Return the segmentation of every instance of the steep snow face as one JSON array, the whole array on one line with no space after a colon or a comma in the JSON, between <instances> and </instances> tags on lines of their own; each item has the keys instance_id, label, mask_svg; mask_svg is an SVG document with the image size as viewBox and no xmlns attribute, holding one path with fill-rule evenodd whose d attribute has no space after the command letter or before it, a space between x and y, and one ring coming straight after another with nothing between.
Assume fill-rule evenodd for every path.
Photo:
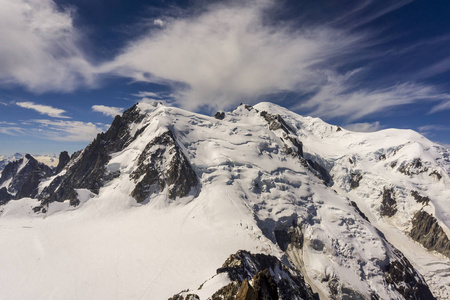
<instances>
[{"instance_id":1,"label":"steep snow face","mask_svg":"<svg viewBox=\"0 0 450 300\"><path fill-rule=\"evenodd\" d=\"M425 297L432 297L425 282L406 259L414 257L394 242L396 235L422 251L420 263L412 262L415 268L436 275L424 274L435 295L445 300L449 286L439 286L440 278L450 278L447 271L439 273L425 264L436 262L444 266L449 260L426 251L405 235L414 212L423 206L405 192L403 197L397 197L399 182L404 189L414 186L421 195L431 198L425 208L448 231L445 198L439 193L448 190L448 173L442 149L414 133L398 131L381 132L373 135L352 133L312 118L305 118L272 104L262 103L254 107L243 105L217 119L154 103L139 103L132 111L138 115L132 120L114 122L120 127L104 135L106 144L100 137L69 163L64 172L39 186L42 191L51 186L55 196L66 179L79 173L81 165L94 172L98 184L90 192L87 180L74 187L69 179L64 187L73 189L77 199L75 208L64 197L45 203L40 215L31 212L43 203L27 198L5 204L0 220L0 240L5 241L0 263L0 286L5 297L30 299L37 296L69 299L88 298L165 299L187 288L193 291L214 274L228 256L240 249L273 255L301 271L305 279L322 298L341 297L393 299L408 298L414 291ZM380 215L384 186L394 189L396 213L390 219ZM420 164L414 162L416 155L404 150L416 142L425 146ZM213 282L218 289L233 280L215 276ZM100 157L104 165L91 168L97 161L86 160ZM433 188L425 189L429 180L435 180ZM136 187L142 185L136 198ZM22 274L28 274L24 283ZM388 243L379 230L385 233ZM405 252L406 258L396 248Z\"/></svg>"}]
</instances>

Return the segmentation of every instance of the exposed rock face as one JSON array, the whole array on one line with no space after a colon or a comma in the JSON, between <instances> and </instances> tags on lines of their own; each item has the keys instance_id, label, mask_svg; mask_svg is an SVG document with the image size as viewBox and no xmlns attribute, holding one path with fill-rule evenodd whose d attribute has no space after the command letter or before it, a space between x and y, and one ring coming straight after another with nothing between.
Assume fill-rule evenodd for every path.
<instances>
[{"instance_id":1,"label":"exposed rock face","mask_svg":"<svg viewBox=\"0 0 450 300\"><path fill-rule=\"evenodd\" d=\"M394 192L392 188L387 188L385 187L383 192L382 199L382 204L380 208L380 212L381 216L390 217L394 216L397 211L396 205L396 201L394 197Z\"/></svg>"},{"instance_id":2,"label":"exposed rock face","mask_svg":"<svg viewBox=\"0 0 450 300\"><path fill-rule=\"evenodd\" d=\"M136 105L124 112L123 116L116 116L111 126L107 132L98 134L96 138L80 155L76 163L68 169L66 174L61 178L54 182L42 192L39 196L43 204L58 201L63 201L69 199L72 205L77 205L79 203L75 189L80 188L88 189L94 193L98 193L100 188L103 184L105 179L113 179L111 178L105 178L105 168L110 158L110 154L121 150L134 140L139 133L132 137L129 132L128 128L131 123L138 123L145 117L139 113L139 110Z\"/></svg>"},{"instance_id":3,"label":"exposed rock face","mask_svg":"<svg viewBox=\"0 0 450 300\"><path fill-rule=\"evenodd\" d=\"M64 151L60 153L59 158L58 164L54 171L54 174L59 174L68 163L70 161L70 157L67 151Z\"/></svg>"},{"instance_id":4,"label":"exposed rock face","mask_svg":"<svg viewBox=\"0 0 450 300\"><path fill-rule=\"evenodd\" d=\"M430 200L430 198L426 196L422 196L416 191L412 191L411 194L418 203L421 203L425 205L429 205L428 204Z\"/></svg>"},{"instance_id":5,"label":"exposed rock face","mask_svg":"<svg viewBox=\"0 0 450 300\"><path fill-rule=\"evenodd\" d=\"M319 299L317 294L314 294L308 285L306 284L302 275L298 270L285 266L275 257L269 255L259 254L252 254L247 251L241 250L235 254L231 255L216 273L227 273L230 279L239 284L239 289L236 295L236 299ZM252 279L252 285L249 284Z\"/></svg>"},{"instance_id":6,"label":"exposed rock face","mask_svg":"<svg viewBox=\"0 0 450 300\"><path fill-rule=\"evenodd\" d=\"M362 178L362 175L360 173L356 173L352 172L350 175L351 177L350 181L350 185L351 189L355 189L360 186L359 185L359 184Z\"/></svg>"},{"instance_id":7,"label":"exposed rock face","mask_svg":"<svg viewBox=\"0 0 450 300\"><path fill-rule=\"evenodd\" d=\"M412 162L402 165L398 170L402 173L409 176L414 175L429 171L427 170L429 169L425 166L423 164L420 158L417 158L412 161Z\"/></svg>"},{"instance_id":8,"label":"exposed rock face","mask_svg":"<svg viewBox=\"0 0 450 300\"><path fill-rule=\"evenodd\" d=\"M277 285L270 273L268 269L259 272L252 278L253 286L249 283L248 279L245 279L237 292L236 297L237 300L257 300L261 299L268 300L279 300Z\"/></svg>"},{"instance_id":9,"label":"exposed rock face","mask_svg":"<svg viewBox=\"0 0 450 300\"><path fill-rule=\"evenodd\" d=\"M290 147L285 144L284 151L285 149L286 154L291 155L295 157L303 157L303 146L302 142L298 141L297 138L290 136L286 134L283 134L284 138L288 140L292 143L293 147Z\"/></svg>"},{"instance_id":10,"label":"exposed rock face","mask_svg":"<svg viewBox=\"0 0 450 300\"><path fill-rule=\"evenodd\" d=\"M281 129L287 134L288 134L294 131L290 128L290 127L283 119L280 115L274 115L269 113L265 111L261 111L260 114L269 124L269 129L273 131L280 129Z\"/></svg>"},{"instance_id":11,"label":"exposed rock face","mask_svg":"<svg viewBox=\"0 0 450 300\"><path fill-rule=\"evenodd\" d=\"M433 171L428 175L434 177L438 180L441 180L442 176L438 171L435 170Z\"/></svg>"},{"instance_id":12,"label":"exposed rock face","mask_svg":"<svg viewBox=\"0 0 450 300\"><path fill-rule=\"evenodd\" d=\"M324 183L329 186L332 185L333 180L328 171L321 165L315 161L314 161L310 159L306 159L304 165L307 167L318 177L323 180Z\"/></svg>"},{"instance_id":13,"label":"exposed rock face","mask_svg":"<svg viewBox=\"0 0 450 300\"><path fill-rule=\"evenodd\" d=\"M214 118L218 119L219 120L223 120L225 117L225 112L216 112L216 115L215 113Z\"/></svg>"},{"instance_id":14,"label":"exposed rock face","mask_svg":"<svg viewBox=\"0 0 450 300\"><path fill-rule=\"evenodd\" d=\"M167 300L200 300L199 296L194 294L188 294L184 296L180 294L177 294Z\"/></svg>"},{"instance_id":15,"label":"exposed rock face","mask_svg":"<svg viewBox=\"0 0 450 300\"><path fill-rule=\"evenodd\" d=\"M362 218L369 222L370 222L366 215L362 212L354 201L350 201L351 204L356 210Z\"/></svg>"},{"instance_id":16,"label":"exposed rock face","mask_svg":"<svg viewBox=\"0 0 450 300\"><path fill-rule=\"evenodd\" d=\"M293 246L297 249L301 249L303 246L303 234L300 228L295 224L293 224L293 225L286 229L280 228L276 228L274 231L275 239L281 250L286 251L289 245Z\"/></svg>"},{"instance_id":17,"label":"exposed rock face","mask_svg":"<svg viewBox=\"0 0 450 300\"><path fill-rule=\"evenodd\" d=\"M431 300L435 298L421 275L415 270L411 264L401 252L394 248L394 259L391 259L385 270L386 280L389 284L392 284L397 291L407 299L416 299Z\"/></svg>"},{"instance_id":18,"label":"exposed rock face","mask_svg":"<svg viewBox=\"0 0 450 300\"><path fill-rule=\"evenodd\" d=\"M146 199L153 193L157 193L163 190L167 185L168 189L169 198L174 200L177 197L181 197L185 196L190 192L192 188L198 186L198 179L196 175L185 156L176 144L175 139L171 131L167 131L150 142L139 157L138 162L139 168L129 176L137 182L137 184L131 195L139 202L143 202Z\"/></svg>"},{"instance_id":19,"label":"exposed rock face","mask_svg":"<svg viewBox=\"0 0 450 300\"><path fill-rule=\"evenodd\" d=\"M426 248L430 250L434 250L450 258L450 241L446 234L433 216L426 212L420 209L414 216L412 220L412 229L410 235L414 240L422 244Z\"/></svg>"},{"instance_id":20,"label":"exposed rock face","mask_svg":"<svg viewBox=\"0 0 450 300\"><path fill-rule=\"evenodd\" d=\"M365 300L365 297L356 291L348 287L344 286L343 287L335 277L334 279L330 280L328 284L331 294L331 298L336 300L341 299L350 299L361 300Z\"/></svg>"},{"instance_id":21,"label":"exposed rock face","mask_svg":"<svg viewBox=\"0 0 450 300\"><path fill-rule=\"evenodd\" d=\"M4 187L0 189L0 205L2 205L6 203L10 200L13 199L13 195L9 194L7 191L6 187Z\"/></svg>"},{"instance_id":22,"label":"exposed rock face","mask_svg":"<svg viewBox=\"0 0 450 300\"><path fill-rule=\"evenodd\" d=\"M44 179L52 175L53 172L51 168L44 164L39 162L27 153L24 158L10 163L6 166L2 173L2 177L0 179L0 184L10 181L8 185L0 194L0 202L6 203L8 201L12 199L19 199L25 197L34 197L37 195L39 183Z\"/></svg>"}]
</instances>

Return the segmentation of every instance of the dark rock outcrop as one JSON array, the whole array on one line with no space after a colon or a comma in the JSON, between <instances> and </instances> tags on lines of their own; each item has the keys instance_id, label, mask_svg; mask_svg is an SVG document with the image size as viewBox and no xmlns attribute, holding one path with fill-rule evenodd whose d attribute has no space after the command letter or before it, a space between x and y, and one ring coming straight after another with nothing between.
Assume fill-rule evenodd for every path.
<instances>
[{"instance_id":1,"label":"dark rock outcrop","mask_svg":"<svg viewBox=\"0 0 450 300\"><path fill-rule=\"evenodd\" d=\"M225 112L216 112L214 116L214 118L218 119L219 120L223 120L225 117Z\"/></svg>"},{"instance_id":2,"label":"dark rock outcrop","mask_svg":"<svg viewBox=\"0 0 450 300\"><path fill-rule=\"evenodd\" d=\"M420 243L429 250L434 250L450 258L450 241L448 237L442 228L434 217L428 213L420 209L414 216L412 220L412 229L410 233L411 238Z\"/></svg>"},{"instance_id":3,"label":"dark rock outcrop","mask_svg":"<svg viewBox=\"0 0 450 300\"><path fill-rule=\"evenodd\" d=\"M363 213L354 201L350 201L351 204L362 218L367 221L370 222L366 215Z\"/></svg>"},{"instance_id":4,"label":"dark rock outcrop","mask_svg":"<svg viewBox=\"0 0 450 300\"><path fill-rule=\"evenodd\" d=\"M14 196L8 193L6 187L4 187L0 189L0 205L2 205L6 203L12 199L14 198Z\"/></svg>"},{"instance_id":5,"label":"dark rock outcrop","mask_svg":"<svg viewBox=\"0 0 450 300\"><path fill-rule=\"evenodd\" d=\"M270 273L268 269L264 270L259 272L252 278L253 286L249 283L248 279L245 279L242 283L236 295L235 299L240 300L279 300L277 285Z\"/></svg>"},{"instance_id":6,"label":"dark rock outcrop","mask_svg":"<svg viewBox=\"0 0 450 300\"><path fill-rule=\"evenodd\" d=\"M283 135L284 139L288 140L292 143L293 147L289 147L285 142L284 151L287 153L285 154L291 155L295 157L303 157L303 144L296 138L292 136L288 135L284 133Z\"/></svg>"},{"instance_id":7,"label":"dark rock outcrop","mask_svg":"<svg viewBox=\"0 0 450 300\"><path fill-rule=\"evenodd\" d=\"M131 195L139 202L143 202L153 193L161 192L167 185L168 189L169 198L173 199L186 196L192 189L198 185L198 178L184 155L180 149L176 144L175 139L171 131L168 131L149 142L138 159L138 169L129 175L136 182L136 186Z\"/></svg>"},{"instance_id":8,"label":"dark rock outcrop","mask_svg":"<svg viewBox=\"0 0 450 300\"><path fill-rule=\"evenodd\" d=\"M231 255L216 273L227 273L231 281L238 283L239 289L236 295L236 299L319 299L318 295L312 292L311 288L306 284L302 275L297 269L290 268L283 264L275 257L263 254L252 254L247 251L241 250L235 254ZM254 285L249 285L251 280Z\"/></svg>"},{"instance_id":9,"label":"dark rock outcrop","mask_svg":"<svg viewBox=\"0 0 450 300\"><path fill-rule=\"evenodd\" d=\"M44 164L39 162L29 154L27 154L22 158L8 164L3 171L0 180L0 185L7 181L10 181L6 190L0 193L0 203L5 203L12 199L19 199L25 197L33 197L37 196L39 183L44 179L52 175L53 172L51 168Z\"/></svg>"},{"instance_id":10,"label":"dark rock outcrop","mask_svg":"<svg viewBox=\"0 0 450 300\"><path fill-rule=\"evenodd\" d=\"M390 284L406 299L414 299L431 300L435 299L428 286L422 277L414 268L404 255L398 250L394 249L393 257L390 261L385 270L386 281Z\"/></svg>"},{"instance_id":11,"label":"dark rock outcrop","mask_svg":"<svg viewBox=\"0 0 450 300\"><path fill-rule=\"evenodd\" d=\"M386 188L385 186L382 196L382 203L380 209L380 215L386 217L390 217L394 216L397 211L396 204L397 204L394 196L394 192L392 188Z\"/></svg>"},{"instance_id":12,"label":"dark rock outcrop","mask_svg":"<svg viewBox=\"0 0 450 300\"><path fill-rule=\"evenodd\" d=\"M269 124L269 129L273 131L280 129L284 131L286 134L293 133L293 131L291 128L284 120L280 115L274 115L269 113L265 111L261 111L260 114Z\"/></svg>"},{"instance_id":13,"label":"dark rock outcrop","mask_svg":"<svg viewBox=\"0 0 450 300\"><path fill-rule=\"evenodd\" d=\"M428 167L424 166L420 158L417 158L412 161L412 162L404 164L400 167L399 167L398 171L404 174L409 176L416 175L423 173L428 171Z\"/></svg>"},{"instance_id":14,"label":"dark rock outcrop","mask_svg":"<svg viewBox=\"0 0 450 300\"><path fill-rule=\"evenodd\" d=\"M322 179L325 184L326 185L331 186L333 181L328 171L322 165L317 162L310 159L306 159L305 161L304 159L303 165L305 166L315 174L318 178Z\"/></svg>"},{"instance_id":15,"label":"dark rock outcrop","mask_svg":"<svg viewBox=\"0 0 450 300\"><path fill-rule=\"evenodd\" d=\"M54 174L59 174L64 168L68 163L70 161L70 157L67 151L64 151L60 153L59 158L58 164L54 171Z\"/></svg>"},{"instance_id":16,"label":"dark rock outcrop","mask_svg":"<svg viewBox=\"0 0 450 300\"><path fill-rule=\"evenodd\" d=\"M288 228L275 228L274 231L275 238L277 243L282 251L286 251L289 245L291 245L297 249L302 249L303 245L303 234L300 227L295 224L294 224Z\"/></svg>"},{"instance_id":17,"label":"dark rock outcrop","mask_svg":"<svg viewBox=\"0 0 450 300\"><path fill-rule=\"evenodd\" d=\"M438 180L441 180L442 176L438 171L434 170L428 175L435 178Z\"/></svg>"},{"instance_id":18,"label":"dark rock outcrop","mask_svg":"<svg viewBox=\"0 0 450 300\"><path fill-rule=\"evenodd\" d=\"M331 297L333 300L344 299L348 299L363 300L367 299L365 297L356 291L349 287L345 286L343 286L335 277L328 282L328 286L330 291Z\"/></svg>"},{"instance_id":19,"label":"dark rock outcrop","mask_svg":"<svg viewBox=\"0 0 450 300\"><path fill-rule=\"evenodd\" d=\"M352 172L350 175L351 176L350 181L350 187L351 189L355 189L360 186L359 185L359 184L362 179L362 175L359 173Z\"/></svg>"},{"instance_id":20,"label":"dark rock outcrop","mask_svg":"<svg viewBox=\"0 0 450 300\"><path fill-rule=\"evenodd\" d=\"M118 174L106 174L106 166L110 158L110 154L122 150L127 146L136 138L138 134L131 136L129 130L129 125L133 123L140 123L145 116L139 113L139 109L136 105L124 112L122 116L116 116L107 132L98 134L95 140L82 151L76 161L59 180L58 184L52 184L43 191L39 196L43 204L45 204L56 201L63 201L69 199L72 205L77 205L79 203L75 189L85 188L97 194L106 180L110 180Z\"/></svg>"},{"instance_id":21,"label":"dark rock outcrop","mask_svg":"<svg viewBox=\"0 0 450 300\"><path fill-rule=\"evenodd\" d=\"M411 191L411 194L418 203L421 203L425 205L429 205L428 204L430 200L430 198L426 196L422 196L416 191Z\"/></svg>"},{"instance_id":22,"label":"dark rock outcrop","mask_svg":"<svg viewBox=\"0 0 450 300\"><path fill-rule=\"evenodd\" d=\"M169 300L200 300L199 296L194 294L188 294L184 296L180 293L176 295L175 295L168 299Z\"/></svg>"}]
</instances>

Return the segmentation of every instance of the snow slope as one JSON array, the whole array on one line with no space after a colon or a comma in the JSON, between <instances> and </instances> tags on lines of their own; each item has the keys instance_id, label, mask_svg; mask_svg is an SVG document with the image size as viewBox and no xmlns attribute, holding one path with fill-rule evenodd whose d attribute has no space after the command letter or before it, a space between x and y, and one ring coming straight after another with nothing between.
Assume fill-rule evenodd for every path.
<instances>
[{"instance_id":1,"label":"snow slope","mask_svg":"<svg viewBox=\"0 0 450 300\"><path fill-rule=\"evenodd\" d=\"M339 296L348 293L368 299L375 295L383 299L403 299L402 295L387 278L386 271L398 257L395 247L400 249L425 278L435 296L445 300L449 294L449 260L441 255L427 251L407 236L412 213L420 207L406 190L413 188L430 197L430 204L426 208L448 233L450 211L448 203L448 164L440 148L416 133L392 130L369 134L352 133L309 117L302 117L270 103L260 103L254 108L242 105L221 120L154 103L139 103L138 108L143 117L139 122L129 124L129 136L138 136L121 150L111 154L106 167L107 172L119 175L106 182L97 195L85 189L76 189L80 203L77 207L70 206L68 201L50 203L44 213L35 214L32 209L41 203L29 198L13 201L0 208L0 238L2 242L2 254L0 258L0 286L4 299L165 299L187 288L195 292L204 281L209 288L198 293L204 300L218 288L227 284L227 278L212 277L229 255L241 249L274 255L300 268L308 282L322 298L330 298L337 290ZM131 196L138 180L131 176L140 166L139 158L148 144L169 130L199 179L199 187L185 197L169 199L167 186L140 204ZM397 200L398 214L388 219L380 216L380 191L386 183L405 191ZM305 156L323 165L333 177L333 186L327 186L296 152L287 153L296 147L295 140L302 141ZM411 177L398 172L398 168L419 155L428 171ZM290 244L285 250L278 233L294 230L303 237L303 246L297 249ZM282 129L270 126L260 111L280 115L293 132L287 133ZM348 188L351 170L360 171L363 176L357 189ZM355 201L370 221L364 220L349 200ZM443 177L437 181L427 174L436 170ZM165 153L163 164L171 161L171 153ZM392 161L397 161L396 169L391 167ZM415 275L418 283L421 275Z\"/></svg>"}]
</instances>

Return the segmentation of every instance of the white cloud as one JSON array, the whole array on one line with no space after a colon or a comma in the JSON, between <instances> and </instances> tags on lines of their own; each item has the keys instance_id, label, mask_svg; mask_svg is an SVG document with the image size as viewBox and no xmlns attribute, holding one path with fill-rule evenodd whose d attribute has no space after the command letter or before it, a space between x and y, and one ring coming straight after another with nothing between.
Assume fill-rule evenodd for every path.
<instances>
[{"instance_id":1,"label":"white cloud","mask_svg":"<svg viewBox=\"0 0 450 300\"><path fill-rule=\"evenodd\" d=\"M372 132L380 130L381 128L379 121L375 121L377 122L367 123L369 122L357 123L348 124L343 126L344 128L351 131L362 132Z\"/></svg>"},{"instance_id":2,"label":"white cloud","mask_svg":"<svg viewBox=\"0 0 450 300\"><path fill-rule=\"evenodd\" d=\"M89 142L93 140L97 134L105 130L107 126L101 126L88 122L73 121L53 120L37 119L39 120L30 120L26 122L34 126L34 130L35 136L40 137L46 139L62 141L77 142Z\"/></svg>"},{"instance_id":3,"label":"white cloud","mask_svg":"<svg viewBox=\"0 0 450 300\"><path fill-rule=\"evenodd\" d=\"M7 125L17 125L17 123L12 122L0 121L0 124Z\"/></svg>"},{"instance_id":4,"label":"white cloud","mask_svg":"<svg viewBox=\"0 0 450 300\"><path fill-rule=\"evenodd\" d=\"M5 134L17 136L27 136L32 135L34 138L38 138L51 140L73 142L89 142L93 140L98 133L105 131L109 128L109 125L98 123L94 124L90 122L71 121L59 120L36 119L34 120L21 121L20 127L16 126L0 127L0 134ZM8 125L6 121L0 124Z\"/></svg>"},{"instance_id":5,"label":"white cloud","mask_svg":"<svg viewBox=\"0 0 450 300\"><path fill-rule=\"evenodd\" d=\"M153 22L153 24L158 26L162 27L167 23L165 22L161 19L155 19Z\"/></svg>"},{"instance_id":6,"label":"white cloud","mask_svg":"<svg viewBox=\"0 0 450 300\"><path fill-rule=\"evenodd\" d=\"M24 134L25 130L23 128L17 127L0 127L0 132L1 134L5 134L15 136Z\"/></svg>"},{"instance_id":7,"label":"white cloud","mask_svg":"<svg viewBox=\"0 0 450 300\"><path fill-rule=\"evenodd\" d=\"M439 74L444 73L450 70L450 57L447 57L434 64L427 67L423 70L418 73L419 78L420 77L431 77Z\"/></svg>"},{"instance_id":8,"label":"white cloud","mask_svg":"<svg viewBox=\"0 0 450 300\"><path fill-rule=\"evenodd\" d=\"M93 111L99 112L104 114L105 115L109 116L114 117L117 115L121 115L124 108L112 107L101 105L93 105L92 108Z\"/></svg>"},{"instance_id":9,"label":"white cloud","mask_svg":"<svg viewBox=\"0 0 450 300\"><path fill-rule=\"evenodd\" d=\"M32 102L16 102L16 106L17 105L21 107L34 110L42 114L47 115L51 117L58 118L70 118L70 117L62 115L67 112L66 111L62 109L55 108L50 106L38 104L36 104Z\"/></svg>"},{"instance_id":10,"label":"white cloud","mask_svg":"<svg viewBox=\"0 0 450 300\"><path fill-rule=\"evenodd\" d=\"M333 59L361 48L365 40L361 36L326 27L303 28L294 31L289 27L264 24L263 11L274 3L270 1L259 2L245 1L252 5L218 6L211 6L209 10L199 16L171 20L163 29L152 32L130 43L114 61L103 66L103 71L112 72L141 81L165 83L174 84L178 104L187 109L193 109L206 106L213 109L230 107L241 102L251 102L263 95L280 91L297 91L308 92L321 85L324 78L320 69Z\"/></svg>"},{"instance_id":11,"label":"white cloud","mask_svg":"<svg viewBox=\"0 0 450 300\"><path fill-rule=\"evenodd\" d=\"M450 131L450 127L441 125L425 125L420 127L419 126L418 131L422 134L428 136L434 136L436 132L446 132Z\"/></svg>"},{"instance_id":12,"label":"white cloud","mask_svg":"<svg viewBox=\"0 0 450 300\"><path fill-rule=\"evenodd\" d=\"M443 93L436 88L432 86L410 82L398 84L384 88L368 89L358 88L358 81L354 79L359 72L353 72L342 75L339 75L333 72L327 72L327 79L314 95L305 102L298 105L293 109L309 109L313 115L329 118L346 117L351 121L401 105L409 104L425 100L431 101L435 101L443 99L450 99L450 95Z\"/></svg>"},{"instance_id":13,"label":"white cloud","mask_svg":"<svg viewBox=\"0 0 450 300\"><path fill-rule=\"evenodd\" d=\"M161 94L152 92L142 91L137 92L139 93L133 94L133 96L141 98L149 97L152 98L162 98Z\"/></svg>"},{"instance_id":14,"label":"white cloud","mask_svg":"<svg viewBox=\"0 0 450 300\"><path fill-rule=\"evenodd\" d=\"M325 117L348 117L352 121L397 106L424 100L437 100L450 97L429 85L406 82L380 87L362 88L360 77L354 75L366 70L356 69L344 74L339 72L339 68L356 60L378 41L374 36L365 32L355 33L354 24L365 24L410 2L410 0L392 2L384 6L372 1L366 1L341 18L322 25L309 25L297 30L289 27L287 22L281 25L267 24L264 13L275 6L276 1L245 1L233 6L211 5L203 14L170 20L162 29L151 31L131 42L114 61L103 66L103 71L112 72L141 81L153 82L174 85L174 104L190 110L199 108L212 110L229 108L241 102L252 103L259 101L263 96L286 92L294 92L311 97L290 108L297 110L309 110L313 115ZM332 28L333 24L340 23L340 29ZM151 92L147 97L159 99Z\"/></svg>"},{"instance_id":15,"label":"white cloud","mask_svg":"<svg viewBox=\"0 0 450 300\"><path fill-rule=\"evenodd\" d=\"M82 86L95 86L99 74L113 74L139 81L170 84L175 92L167 98L162 95L142 94L142 98L165 99L169 102L187 109L227 109L242 102L253 103L267 95L275 95L279 92L289 92L313 96L291 109L308 109L313 114L324 117L348 117L350 121L400 105L408 104L423 100L435 100L450 99L448 95L429 85L406 82L380 87L364 87L361 81L353 76L357 69L344 74L339 70L346 69L368 52L379 57L383 54L370 47L383 42L383 37L364 31L359 27L410 2L410 0L380 2L372 0L357 2L340 17L315 24L306 22L301 26L289 26L289 20L272 24L265 13L279 7L279 2L272 0L227 1L201 8L203 13L190 12L152 19L153 25L145 24L150 30L127 44L116 58L99 66L92 66L81 49L82 32L73 26L74 11L70 9L61 10L53 0L0 0L0 85L19 84L34 92L56 91L70 91ZM438 65L425 72L429 75L448 70L448 61L443 61L446 66ZM433 108L431 112L449 108L445 101Z\"/></svg>"},{"instance_id":16,"label":"white cloud","mask_svg":"<svg viewBox=\"0 0 450 300\"><path fill-rule=\"evenodd\" d=\"M440 130L449 131L450 129L450 128L442 125L425 125L418 128L418 130L422 132L429 131L442 131Z\"/></svg>"},{"instance_id":17,"label":"white cloud","mask_svg":"<svg viewBox=\"0 0 450 300\"><path fill-rule=\"evenodd\" d=\"M80 35L73 25L73 11L69 9L61 11L52 0L0 0L0 85L7 85L16 84L24 86L30 90L40 92L51 90L70 91L81 85L93 85L93 67L87 62L82 53L79 46Z\"/></svg>"},{"instance_id":18,"label":"white cloud","mask_svg":"<svg viewBox=\"0 0 450 300\"><path fill-rule=\"evenodd\" d=\"M444 101L439 104L435 106L431 109L429 113L434 113L439 112L445 110L450 110L450 101Z\"/></svg>"}]
</instances>

